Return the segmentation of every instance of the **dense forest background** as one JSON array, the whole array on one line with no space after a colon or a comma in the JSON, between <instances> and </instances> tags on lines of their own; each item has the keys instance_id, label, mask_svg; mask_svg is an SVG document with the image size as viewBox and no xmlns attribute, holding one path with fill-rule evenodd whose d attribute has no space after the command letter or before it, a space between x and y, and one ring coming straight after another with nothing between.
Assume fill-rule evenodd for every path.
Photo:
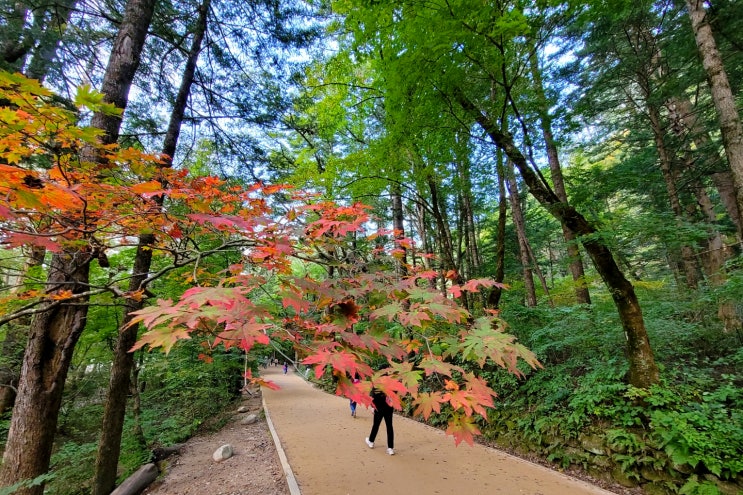
<instances>
[{"instance_id":1,"label":"dense forest background","mask_svg":"<svg viewBox=\"0 0 743 495\"><path fill-rule=\"evenodd\" d=\"M401 411L455 432L456 442L472 437L547 460L557 468L575 467L650 494L738 494L743 492L743 50L743 3L729 0L644 1L308 0L128 0L0 1L0 435L4 444L0 494L106 494L162 448L184 440L235 398L268 356L315 365L318 378L351 396L362 391L346 387L345 375L357 372L388 387ZM438 395L439 374L466 382L467 400ZM233 346L224 331L242 331ZM425 353L450 364L434 366ZM292 283L272 273L293 274Z\"/></svg>"}]
</instances>

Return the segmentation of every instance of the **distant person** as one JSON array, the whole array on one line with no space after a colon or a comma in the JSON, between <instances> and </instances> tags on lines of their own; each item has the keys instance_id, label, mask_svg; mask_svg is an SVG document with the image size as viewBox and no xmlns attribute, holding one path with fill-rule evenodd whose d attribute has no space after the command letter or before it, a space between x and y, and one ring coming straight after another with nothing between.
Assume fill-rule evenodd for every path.
<instances>
[{"instance_id":1,"label":"distant person","mask_svg":"<svg viewBox=\"0 0 743 495\"><path fill-rule=\"evenodd\" d=\"M288 365L285 361L284 363L283 366L283 373L286 374L287 374L288 370Z\"/></svg>"},{"instance_id":2,"label":"distant person","mask_svg":"<svg viewBox=\"0 0 743 495\"><path fill-rule=\"evenodd\" d=\"M374 389L372 391L372 400L374 408L373 423L370 435L364 440L369 448L374 448L374 441L378 432L382 419L384 419L387 433L387 454L394 455L394 442L393 419L393 407L388 403L386 395L381 391Z\"/></svg>"},{"instance_id":3,"label":"distant person","mask_svg":"<svg viewBox=\"0 0 743 495\"><path fill-rule=\"evenodd\" d=\"M348 399L350 400L350 405L351 415L354 419L356 417L356 413L357 403L352 399ZM357 385L360 381L359 375L355 373L352 383Z\"/></svg>"}]
</instances>

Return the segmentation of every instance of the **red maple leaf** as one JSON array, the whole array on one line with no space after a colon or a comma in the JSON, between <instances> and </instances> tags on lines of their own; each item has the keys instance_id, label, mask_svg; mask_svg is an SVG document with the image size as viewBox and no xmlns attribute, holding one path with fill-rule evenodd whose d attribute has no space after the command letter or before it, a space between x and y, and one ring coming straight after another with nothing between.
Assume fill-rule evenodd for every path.
<instances>
[{"instance_id":1,"label":"red maple leaf","mask_svg":"<svg viewBox=\"0 0 743 495\"><path fill-rule=\"evenodd\" d=\"M309 365L315 364L315 374L317 379L321 378L325 371L326 366L330 366L333 370L338 372L343 375L353 376L362 369L368 375L368 365L359 362L356 355L344 350L339 350L323 349L303 359L302 363Z\"/></svg>"}]
</instances>

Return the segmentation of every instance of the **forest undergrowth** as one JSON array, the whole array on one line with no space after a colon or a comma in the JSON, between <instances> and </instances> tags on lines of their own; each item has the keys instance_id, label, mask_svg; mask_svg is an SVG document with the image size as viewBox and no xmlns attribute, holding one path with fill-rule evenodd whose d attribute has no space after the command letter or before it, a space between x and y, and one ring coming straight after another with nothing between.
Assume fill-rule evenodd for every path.
<instances>
[{"instance_id":1,"label":"forest undergrowth","mask_svg":"<svg viewBox=\"0 0 743 495\"><path fill-rule=\"evenodd\" d=\"M518 378L494 366L486 375L490 384L497 392L496 407L488 411L489 418L479 422L483 442L567 471L577 470L604 481L634 488L650 494L736 494L743 490L743 428L743 336L742 332L723 333L711 309L715 294L698 294L685 300L657 284L637 284L644 302L645 316L662 375L661 383L646 391L634 388L626 383L627 364L622 353L623 337L610 299L596 291L592 307L567 306L526 308L505 300L503 315L515 336L536 353L545 368L536 370L523 366L524 378ZM219 428L213 419L239 395L245 358L240 352L215 353L210 364L199 359L200 345L184 340L167 355L157 352L142 354L137 393L133 395L125 428L120 465L120 481L152 458L153 449L178 443L207 428ZM81 495L89 493L107 376L106 369L78 370L69 381L47 491L50 495ZM428 421L432 426L445 427L449 412L445 407ZM263 357L257 350L249 364L256 372ZM4 417L0 426L3 437L7 434L8 418ZM334 387L331 377L322 377L326 390ZM506 297L518 299L518 287Z\"/></svg>"}]
</instances>

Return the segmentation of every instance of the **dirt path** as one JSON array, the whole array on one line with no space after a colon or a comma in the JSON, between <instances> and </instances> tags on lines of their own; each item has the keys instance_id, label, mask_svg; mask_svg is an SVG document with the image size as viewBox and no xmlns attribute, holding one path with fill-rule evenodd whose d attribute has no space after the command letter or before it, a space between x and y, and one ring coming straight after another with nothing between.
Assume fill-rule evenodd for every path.
<instances>
[{"instance_id":1,"label":"dirt path","mask_svg":"<svg viewBox=\"0 0 743 495\"><path fill-rule=\"evenodd\" d=\"M395 415L395 456L386 455L386 431L382 424L374 449L369 449L363 441L371 428L372 410L359 406L356 419L351 418L347 400L318 390L294 373L282 374L280 367L271 368L262 372L281 387L280 391L261 390L267 418L246 426L239 423L247 414L235 414L230 422L218 432L191 439L178 457L171 459L165 476L146 491L146 495L378 495L457 494L468 495L609 495L613 493L538 465L483 446L454 445L453 439L440 431L407 418ZM212 453L226 442L233 446L236 455L220 463L212 461ZM242 401L254 412L260 413L262 406L260 396ZM275 444L270 429L279 440Z\"/></svg>"},{"instance_id":2,"label":"dirt path","mask_svg":"<svg viewBox=\"0 0 743 495\"><path fill-rule=\"evenodd\" d=\"M587 483L484 446L455 445L452 438L440 431L407 418L394 416L395 456L386 455L384 424L380 429L374 449L369 449L363 441L371 429L372 411L360 406L356 418L351 418L347 399L332 396L315 388L293 373L283 375L278 368L271 368L264 373L281 387L281 391L263 390L264 401L302 495L371 495L452 494L607 495L612 493Z\"/></svg>"}]
</instances>

